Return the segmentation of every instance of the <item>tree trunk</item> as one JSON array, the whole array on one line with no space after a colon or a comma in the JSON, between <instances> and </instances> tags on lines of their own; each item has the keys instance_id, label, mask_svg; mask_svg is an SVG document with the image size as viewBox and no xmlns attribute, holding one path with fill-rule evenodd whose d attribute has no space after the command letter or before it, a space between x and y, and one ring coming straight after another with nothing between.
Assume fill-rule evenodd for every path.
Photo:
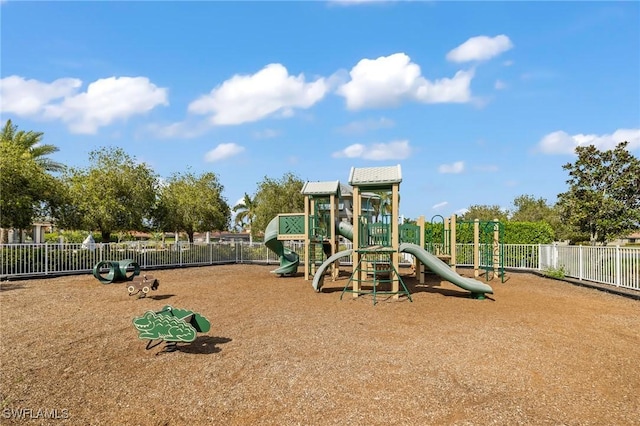
<instances>
[{"instance_id":1,"label":"tree trunk","mask_svg":"<svg viewBox=\"0 0 640 426\"><path fill-rule=\"evenodd\" d=\"M109 231L101 231L101 236L103 244L104 243L108 243L110 242L111 232Z\"/></svg>"}]
</instances>

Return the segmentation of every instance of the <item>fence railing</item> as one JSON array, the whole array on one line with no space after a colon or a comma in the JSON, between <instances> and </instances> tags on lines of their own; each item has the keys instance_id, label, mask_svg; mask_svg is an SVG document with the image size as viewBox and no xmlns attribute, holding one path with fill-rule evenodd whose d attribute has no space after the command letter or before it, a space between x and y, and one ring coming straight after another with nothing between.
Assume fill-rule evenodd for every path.
<instances>
[{"instance_id":1,"label":"fence railing","mask_svg":"<svg viewBox=\"0 0 640 426\"><path fill-rule=\"evenodd\" d=\"M178 267L235 263L251 263L274 264L278 262L277 256L262 243L188 243L168 244L137 242L97 244L88 247L82 244L16 244L0 245L0 279L90 273L96 263L105 260L133 259L144 269L174 268ZM504 244L503 249L503 268L515 270L556 271L568 277L640 291L640 248L519 244ZM457 244L456 263L461 266L473 266L473 244ZM304 260L304 243L295 241L286 241L284 246L294 251ZM402 263L411 262L412 257L404 252L400 258ZM352 257L345 257L340 260L344 264L352 264ZM490 249L481 246L480 259L489 259L481 251ZM341 245L340 250L351 247L351 243ZM430 250L437 252L439 247L429 246Z\"/></svg>"}]
</instances>

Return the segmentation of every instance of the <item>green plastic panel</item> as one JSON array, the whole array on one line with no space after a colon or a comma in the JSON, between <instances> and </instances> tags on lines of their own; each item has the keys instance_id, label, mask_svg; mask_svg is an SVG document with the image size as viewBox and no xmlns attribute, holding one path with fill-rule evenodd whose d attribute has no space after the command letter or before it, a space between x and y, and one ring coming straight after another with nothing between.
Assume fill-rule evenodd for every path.
<instances>
[{"instance_id":1,"label":"green plastic panel","mask_svg":"<svg viewBox=\"0 0 640 426\"><path fill-rule=\"evenodd\" d=\"M399 226L400 243L410 243L420 245L420 226L409 223L407 223Z\"/></svg>"},{"instance_id":2,"label":"green plastic panel","mask_svg":"<svg viewBox=\"0 0 640 426\"><path fill-rule=\"evenodd\" d=\"M305 216L301 213L296 214L282 214L278 216L278 239L305 239Z\"/></svg>"}]
</instances>

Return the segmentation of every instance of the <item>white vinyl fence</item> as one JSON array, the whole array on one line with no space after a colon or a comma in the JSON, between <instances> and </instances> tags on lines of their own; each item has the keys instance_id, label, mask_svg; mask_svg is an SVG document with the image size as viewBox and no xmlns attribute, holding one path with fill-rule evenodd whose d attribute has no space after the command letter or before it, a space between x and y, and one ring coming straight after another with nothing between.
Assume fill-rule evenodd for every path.
<instances>
[{"instance_id":1,"label":"white vinyl fence","mask_svg":"<svg viewBox=\"0 0 640 426\"><path fill-rule=\"evenodd\" d=\"M36 277L91 273L95 264L103 260L113 260L134 259L142 269L153 269L237 263L277 264L278 257L262 243L188 243L168 244L137 242L127 243L97 244L91 247L81 244L18 244L0 245L0 280L23 277ZM503 268L510 270L561 271L567 277L640 291L640 248L545 245L505 244L503 248ZM473 245L460 243L457 247L457 264L461 266L473 266ZM286 242L285 246L298 253L303 258L305 246L300 242ZM410 262L412 257L403 253L401 263ZM344 257L341 263L351 264L351 257ZM340 249L350 248L342 245Z\"/></svg>"}]
</instances>

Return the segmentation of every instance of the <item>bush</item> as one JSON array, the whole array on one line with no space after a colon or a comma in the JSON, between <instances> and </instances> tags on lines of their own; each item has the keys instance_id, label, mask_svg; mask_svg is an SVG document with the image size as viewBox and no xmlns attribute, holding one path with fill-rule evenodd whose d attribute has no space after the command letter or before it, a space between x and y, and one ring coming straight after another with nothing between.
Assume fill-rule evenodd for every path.
<instances>
[{"instance_id":1,"label":"bush","mask_svg":"<svg viewBox=\"0 0 640 426\"><path fill-rule=\"evenodd\" d=\"M59 243L62 236L63 242L68 243L82 243L90 233L86 231L62 231L60 232L54 232L45 234L45 243Z\"/></svg>"},{"instance_id":2,"label":"bush","mask_svg":"<svg viewBox=\"0 0 640 426\"><path fill-rule=\"evenodd\" d=\"M501 239L504 244L548 244L554 242L554 231L548 223L544 222L500 222L503 225ZM456 228L456 243L470 244L474 242L473 232L474 224L471 222L459 222ZM435 224L425 223L425 242L443 243L443 226L440 222ZM480 223L479 235L481 244L489 241L493 241L493 226L491 222L481 222Z\"/></svg>"},{"instance_id":3,"label":"bush","mask_svg":"<svg viewBox=\"0 0 640 426\"><path fill-rule=\"evenodd\" d=\"M559 268L548 268L543 271L544 275L553 278L560 279L564 279L566 275L566 272L564 266L560 266Z\"/></svg>"}]
</instances>

